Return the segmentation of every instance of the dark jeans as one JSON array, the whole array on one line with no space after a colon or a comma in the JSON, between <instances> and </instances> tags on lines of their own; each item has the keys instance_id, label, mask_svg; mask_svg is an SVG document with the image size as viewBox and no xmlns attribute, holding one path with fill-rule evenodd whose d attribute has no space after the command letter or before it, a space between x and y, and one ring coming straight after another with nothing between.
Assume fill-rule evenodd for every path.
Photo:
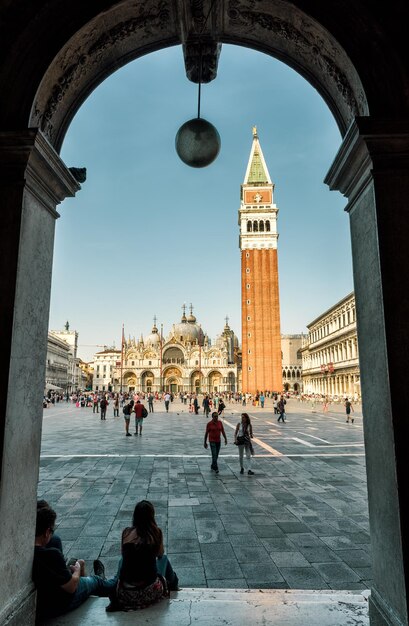
<instances>
[{"instance_id":1,"label":"dark jeans","mask_svg":"<svg viewBox=\"0 0 409 626\"><path fill-rule=\"evenodd\" d=\"M94 414L96 410L97 414L99 411L98 406L99 408L99 405L94 403L93 406L93 412Z\"/></svg>"},{"instance_id":2,"label":"dark jeans","mask_svg":"<svg viewBox=\"0 0 409 626\"><path fill-rule=\"evenodd\" d=\"M101 418L99 419L104 420L106 419L106 408L102 408L101 406Z\"/></svg>"},{"instance_id":3,"label":"dark jeans","mask_svg":"<svg viewBox=\"0 0 409 626\"><path fill-rule=\"evenodd\" d=\"M217 461L221 445L221 442L209 442L212 456L212 463L211 468L217 471L218 467Z\"/></svg>"},{"instance_id":4,"label":"dark jeans","mask_svg":"<svg viewBox=\"0 0 409 626\"><path fill-rule=\"evenodd\" d=\"M178 590L178 578L171 565L171 564L166 555L161 556L163 557L157 558L157 572L165 578L168 584L169 590Z\"/></svg>"},{"instance_id":5,"label":"dark jeans","mask_svg":"<svg viewBox=\"0 0 409 626\"><path fill-rule=\"evenodd\" d=\"M153 403L154 402L149 402L148 404L149 410L149 412L154 412Z\"/></svg>"},{"instance_id":6,"label":"dark jeans","mask_svg":"<svg viewBox=\"0 0 409 626\"><path fill-rule=\"evenodd\" d=\"M165 401L165 404L166 412L168 412L169 406L169 401Z\"/></svg>"},{"instance_id":7,"label":"dark jeans","mask_svg":"<svg viewBox=\"0 0 409 626\"><path fill-rule=\"evenodd\" d=\"M277 421L279 422L281 420L283 423L285 420L285 412L280 413Z\"/></svg>"}]
</instances>

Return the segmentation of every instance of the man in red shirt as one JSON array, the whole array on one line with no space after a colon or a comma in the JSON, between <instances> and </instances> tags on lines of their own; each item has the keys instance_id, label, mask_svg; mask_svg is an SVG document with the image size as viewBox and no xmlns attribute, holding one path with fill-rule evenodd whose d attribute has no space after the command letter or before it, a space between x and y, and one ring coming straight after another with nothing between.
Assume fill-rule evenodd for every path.
<instances>
[{"instance_id":1,"label":"man in red shirt","mask_svg":"<svg viewBox=\"0 0 409 626\"><path fill-rule=\"evenodd\" d=\"M207 440L209 437L209 441L212 455L212 460L211 469L217 473L219 473L218 465L217 462L221 444L221 434L223 435L226 446L227 444L227 440L223 424L218 418L219 417L217 412L212 412L212 420L207 423L204 440L204 446L207 450L208 447Z\"/></svg>"},{"instance_id":2,"label":"man in red shirt","mask_svg":"<svg viewBox=\"0 0 409 626\"><path fill-rule=\"evenodd\" d=\"M142 433L143 417L144 408L145 408L143 404L141 403L139 399L138 399L134 407L135 419L135 436L139 435L138 434L138 425L139 427L139 434L141 437Z\"/></svg>"}]
</instances>

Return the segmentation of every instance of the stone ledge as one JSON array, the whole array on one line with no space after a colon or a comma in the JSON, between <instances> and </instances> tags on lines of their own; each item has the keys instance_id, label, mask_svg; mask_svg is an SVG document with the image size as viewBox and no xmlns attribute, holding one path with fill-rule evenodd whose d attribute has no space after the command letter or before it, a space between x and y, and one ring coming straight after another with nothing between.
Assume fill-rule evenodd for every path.
<instances>
[{"instance_id":1,"label":"stone ledge","mask_svg":"<svg viewBox=\"0 0 409 626\"><path fill-rule=\"evenodd\" d=\"M107 599L92 597L83 606L71 613L42 623L42 626L77 626L83 624L87 626L126 626L140 621L151 626L189 626L193 624L200 626L235 626L246 623L256 626L346 626L352 623L356 626L369 626L368 607L369 591L359 592L340 591L336 592L301 590L275 590L193 589L184 589L178 592L172 593L170 601L164 600L160 603L138 612L130 612L106 613Z\"/></svg>"}]
</instances>

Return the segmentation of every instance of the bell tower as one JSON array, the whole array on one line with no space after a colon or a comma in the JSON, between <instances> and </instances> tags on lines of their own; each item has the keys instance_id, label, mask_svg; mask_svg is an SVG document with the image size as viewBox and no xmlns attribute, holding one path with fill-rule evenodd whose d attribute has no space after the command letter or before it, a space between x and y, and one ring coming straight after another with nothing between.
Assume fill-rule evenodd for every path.
<instances>
[{"instance_id":1,"label":"bell tower","mask_svg":"<svg viewBox=\"0 0 409 626\"><path fill-rule=\"evenodd\" d=\"M271 180L260 145L256 127L253 127L253 141L244 181L241 187L241 202L239 212L241 263L242 329L242 392L254 393L258 391L282 391L282 373L278 266L277 245L278 240L277 223L278 208L273 201L274 185Z\"/></svg>"}]
</instances>

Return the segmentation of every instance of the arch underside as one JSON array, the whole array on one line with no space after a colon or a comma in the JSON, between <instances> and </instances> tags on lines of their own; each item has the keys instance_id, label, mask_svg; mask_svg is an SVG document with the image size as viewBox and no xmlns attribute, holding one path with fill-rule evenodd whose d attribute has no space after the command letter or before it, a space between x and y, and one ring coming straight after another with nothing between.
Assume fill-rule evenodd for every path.
<instances>
[{"instance_id":1,"label":"arch underside","mask_svg":"<svg viewBox=\"0 0 409 626\"><path fill-rule=\"evenodd\" d=\"M50 64L36 93L29 120L29 127L39 127L55 148L59 151L66 131L75 113L93 89L118 68L147 53L173 45L182 44L197 34L199 22L192 17L189 0L181 0L176 4L166 0L148 0L135 8L135 3L123 2L90 21L69 40ZM356 71L345 53L328 31L292 5L276 0L257 4L252 0L219 0L203 33L218 42L242 45L262 51L283 61L295 69L317 88L333 113L343 135L356 115L368 115L368 110L364 92ZM206 2L199 2L205 15L208 9Z\"/></svg>"}]
</instances>

